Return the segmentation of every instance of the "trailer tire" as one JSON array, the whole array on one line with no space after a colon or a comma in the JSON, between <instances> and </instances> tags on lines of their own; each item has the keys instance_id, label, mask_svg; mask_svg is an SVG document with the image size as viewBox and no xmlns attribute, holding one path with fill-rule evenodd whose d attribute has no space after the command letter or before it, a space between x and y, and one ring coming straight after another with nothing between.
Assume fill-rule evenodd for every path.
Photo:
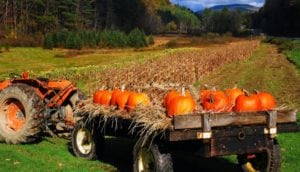
<instances>
[{"instance_id":1,"label":"trailer tire","mask_svg":"<svg viewBox=\"0 0 300 172\"><path fill-rule=\"evenodd\" d=\"M281 156L279 143L278 145L276 141L275 142L271 147L266 149L264 152L255 154L255 158L247 158L248 155L239 155L238 157L238 161L241 167L242 171L247 172L254 171L252 170L259 171L274 172L278 172L280 171L281 163Z\"/></svg>"},{"instance_id":2,"label":"trailer tire","mask_svg":"<svg viewBox=\"0 0 300 172\"><path fill-rule=\"evenodd\" d=\"M145 171L150 172L173 172L173 163L172 158L170 153L164 152L161 151L158 144L154 143L153 143L149 146L144 146L142 145L140 140L137 142L134 147L133 154L133 162L134 160L133 167L133 171L136 172L141 172Z\"/></svg>"},{"instance_id":3,"label":"trailer tire","mask_svg":"<svg viewBox=\"0 0 300 172\"><path fill-rule=\"evenodd\" d=\"M93 119L90 123L85 120L81 120L76 123L74 128L72 132L72 138L71 138L73 153L78 157L80 157L89 160L95 160L99 158L100 158L103 153L104 149L104 141L105 143L104 135L97 130L99 129L92 124L94 124Z\"/></svg>"},{"instance_id":4,"label":"trailer tire","mask_svg":"<svg viewBox=\"0 0 300 172\"><path fill-rule=\"evenodd\" d=\"M17 83L11 85L0 92L0 141L10 144L17 144L28 143L36 141L40 139L44 127L45 127L44 123L45 117L44 118L45 108L43 102L36 92L33 87L27 85L25 84Z\"/></svg>"}]
</instances>

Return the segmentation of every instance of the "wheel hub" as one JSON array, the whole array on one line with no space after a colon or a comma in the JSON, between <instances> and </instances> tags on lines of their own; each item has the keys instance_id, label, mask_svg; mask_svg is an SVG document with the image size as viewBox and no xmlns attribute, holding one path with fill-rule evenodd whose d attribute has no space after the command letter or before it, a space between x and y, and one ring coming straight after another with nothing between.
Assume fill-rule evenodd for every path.
<instances>
[{"instance_id":1,"label":"wheel hub","mask_svg":"<svg viewBox=\"0 0 300 172\"><path fill-rule=\"evenodd\" d=\"M76 137L76 143L79 150L82 154L87 154L91 152L92 148L91 134L90 133L88 130L81 128L83 129L78 130Z\"/></svg>"},{"instance_id":2,"label":"wheel hub","mask_svg":"<svg viewBox=\"0 0 300 172\"><path fill-rule=\"evenodd\" d=\"M147 148L142 148L142 149L139 154L138 161L138 171L141 172L154 172L155 170L155 165L154 167L155 162L154 157L150 150L146 149Z\"/></svg>"},{"instance_id":3,"label":"wheel hub","mask_svg":"<svg viewBox=\"0 0 300 172\"><path fill-rule=\"evenodd\" d=\"M15 131L18 131L24 127L26 120L23 107L16 102L12 102L8 104L6 111L7 120L7 124L9 128Z\"/></svg>"}]
</instances>

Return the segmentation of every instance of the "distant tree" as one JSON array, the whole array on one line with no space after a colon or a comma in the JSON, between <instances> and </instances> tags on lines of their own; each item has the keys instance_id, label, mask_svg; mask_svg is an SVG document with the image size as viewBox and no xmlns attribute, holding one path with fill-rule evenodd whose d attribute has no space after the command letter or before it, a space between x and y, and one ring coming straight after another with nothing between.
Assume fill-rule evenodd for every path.
<instances>
[{"instance_id":1,"label":"distant tree","mask_svg":"<svg viewBox=\"0 0 300 172\"><path fill-rule=\"evenodd\" d=\"M150 35L148 39L148 43L149 45L153 45L155 43L153 35Z\"/></svg>"},{"instance_id":2,"label":"distant tree","mask_svg":"<svg viewBox=\"0 0 300 172\"><path fill-rule=\"evenodd\" d=\"M66 41L65 48L74 49L81 49L82 47L82 40L80 38L78 34L74 33L70 32L72 33L69 33L67 38Z\"/></svg>"},{"instance_id":3,"label":"distant tree","mask_svg":"<svg viewBox=\"0 0 300 172\"><path fill-rule=\"evenodd\" d=\"M51 51L54 47L53 34L47 34L44 39L44 48L46 49L50 49Z\"/></svg>"},{"instance_id":4,"label":"distant tree","mask_svg":"<svg viewBox=\"0 0 300 172\"><path fill-rule=\"evenodd\" d=\"M144 32L140 30L137 28L133 30L129 33L128 37L129 45L132 46L136 47L138 48L147 46L146 36L145 36Z\"/></svg>"},{"instance_id":5,"label":"distant tree","mask_svg":"<svg viewBox=\"0 0 300 172\"><path fill-rule=\"evenodd\" d=\"M177 28L182 33L186 33L190 30L192 30L196 29L200 27L200 21L196 15L184 7L172 6L166 5L168 6L161 6L158 11L158 14L161 16L162 20L166 25L171 22L174 21L176 22Z\"/></svg>"},{"instance_id":6,"label":"distant tree","mask_svg":"<svg viewBox=\"0 0 300 172\"><path fill-rule=\"evenodd\" d=\"M204 11L201 17L202 19L202 30L205 32L214 32L222 34L229 32L236 33L240 31L242 24L243 21L242 14L239 10L233 11L231 11L225 8L226 9L224 9L220 11L204 10Z\"/></svg>"},{"instance_id":7,"label":"distant tree","mask_svg":"<svg viewBox=\"0 0 300 172\"><path fill-rule=\"evenodd\" d=\"M167 31L176 31L177 30L177 26L175 22L174 21L170 21L172 22L169 22L166 26Z\"/></svg>"},{"instance_id":8,"label":"distant tree","mask_svg":"<svg viewBox=\"0 0 300 172\"><path fill-rule=\"evenodd\" d=\"M300 1L298 0L266 0L265 4L263 7L255 17L254 20L255 26L263 29L263 31L271 35L280 36L300 36Z\"/></svg>"},{"instance_id":9,"label":"distant tree","mask_svg":"<svg viewBox=\"0 0 300 172\"><path fill-rule=\"evenodd\" d=\"M129 41L127 35L123 32L115 30L104 30L104 31L100 33L100 46L105 47L123 47L127 46Z\"/></svg>"}]
</instances>

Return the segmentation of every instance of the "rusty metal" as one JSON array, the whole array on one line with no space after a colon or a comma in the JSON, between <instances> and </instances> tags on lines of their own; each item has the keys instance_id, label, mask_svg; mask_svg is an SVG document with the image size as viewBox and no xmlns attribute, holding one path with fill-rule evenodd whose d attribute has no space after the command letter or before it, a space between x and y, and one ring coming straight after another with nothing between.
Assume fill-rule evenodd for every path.
<instances>
[{"instance_id":1,"label":"rusty metal","mask_svg":"<svg viewBox=\"0 0 300 172\"><path fill-rule=\"evenodd\" d=\"M35 91L44 102L45 103L46 113L42 118L46 118L50 120L54 123L59 122L63 122L69 125L74 125L75 123L72 112L68 108L67 110L63 110L70 102L70 97L77 92L77 88L74 83L66 80L57 80L40 79L30 78L29 73L25 72L20 75L14 74L12 79L6 80L0 82L0 91L14 84L25 84L34 88Z\"/></svg>"}]
</instances>

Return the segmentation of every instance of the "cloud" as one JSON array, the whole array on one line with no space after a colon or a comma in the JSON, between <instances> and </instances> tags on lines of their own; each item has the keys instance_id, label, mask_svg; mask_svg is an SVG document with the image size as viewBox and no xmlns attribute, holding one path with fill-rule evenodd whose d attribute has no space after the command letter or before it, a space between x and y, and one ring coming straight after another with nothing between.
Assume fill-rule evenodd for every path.
<instances>
[{"instance_id":1,"label":"cloud","mask_svg":"<svg viewBox=\"0 0 300 172\"><path fill-rule=\"evenodd\" d=\"M185 6L191 9L192 10L196 11L207 7L211 7L217 5L237 4L248 4L259 7L263 6L265 0L171 0L172 3L177 4L181 4L179 5Z\"/></svg>"}]
</instances>

